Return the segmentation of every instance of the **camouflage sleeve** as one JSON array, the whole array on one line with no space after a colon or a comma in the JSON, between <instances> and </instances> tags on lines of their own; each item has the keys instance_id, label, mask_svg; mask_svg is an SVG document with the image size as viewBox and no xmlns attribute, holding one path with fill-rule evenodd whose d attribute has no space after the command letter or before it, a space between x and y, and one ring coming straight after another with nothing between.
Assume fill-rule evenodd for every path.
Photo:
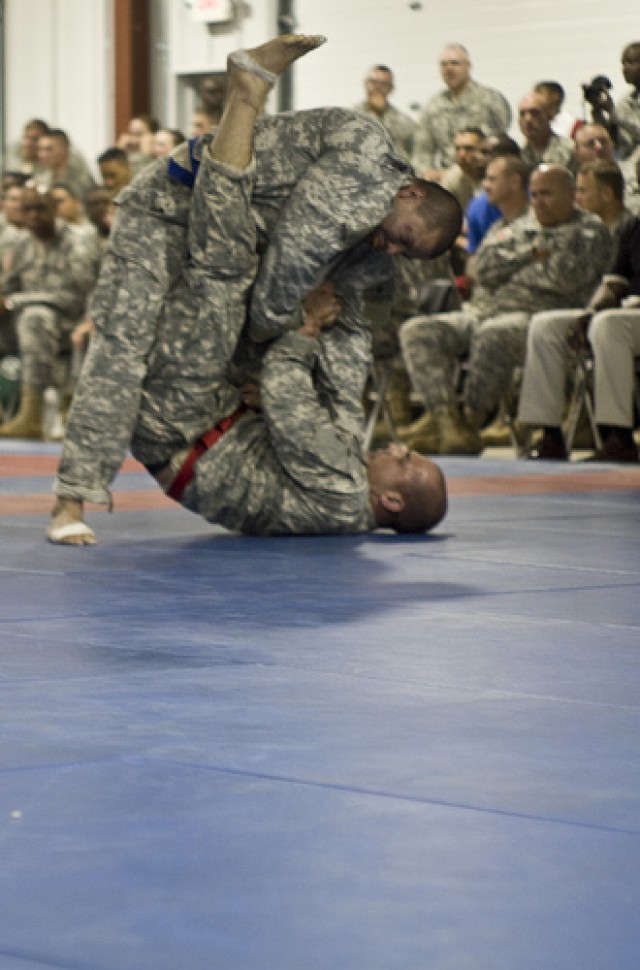
<instances>
[{"instance_id":1,"label":"camouflage sleeve","mask_svg":"<svg viewBox=\"0 0 640 970\"><path fill-rule=\"evenodd\" d=\"M0 276L0 293L4 295L15 294L21 289L21 285L19 268L22 257L22 251L24 247L24 241L20 241L16 246L13 253L9 269L5 269Z\"/></svg>"},{"instance_id":2,"label":"camouflage sleeve","mask_svg":"<svg viewBox=\"0 0 640 970\"><path fill-rule=\"evenodd\" d=\"M623 98L616 107L613 118L618 127L618 147L621 158L626 159L640 143L640 102L637 98L633 101L628 98Z\"/></svg>"},{"instance_id":3,"label":"camouflage sleeve","mask_svg":"<svg viewBox=\"0 0 640 970\"><path fill-rule=\"evenodd\" d=\"M512 225L506 225L501 221L490 228L474 257L474 272L479 283L488 290L493 291L511 280L513 275L531 262L531 255L537 233L533 222L516 220Z\"/></svg>"},{"instance_id":4,"label":"camouflage sleeve","mask_svg":"<svg viewBox=\"0 0 640 970\"><path fill-rule=\"evenodd\" d=\"M323 405L313 379L315 366L322 352L320 342L298 333L287 333L274 342L265 356L261 382L263 412L271 441L280 463L288 475L303 487L311 482L315 490L334 492L351 489L362 478L362 458L358 438L354 439L350 433L342 433L334 417ZM344 354L344 349L335 339L333 345L327 349L326 364L331 358L333 363Z\"/></svg>"},{"instance_id":5,"label":"camouflage sleeve","mask_svg":"<svg viewBox=\"0 0 640 970\"><path fill-rule=\"evenodd\" d=\"M411 176L411 168L394 151L387 132L376 122L355 114L328 142L321 156L311 164L298 181L281 212L258 271L251 307L251 337L258 341L266 341L300 325L300 301L324 279L334 259L373 229L390 210L397 191Z\"/></svg>"},{"instance_id":6,"label":"camouflage sleeve","mask_svg":"<svg viewBox=\"0 0 640 970\"><path fill-rule=\"evenodd\" d=\"M372 367L372 337L371 328L364 314L364 306L361 294L338 289L338 294L342 304L341 317L334 327L324 333L321 340L315 370L315 383L321 405L331 414L334 425L338 434L358 438L362 435L364 419L363 402L364 387Z\"/></svg>"}]
</instances>

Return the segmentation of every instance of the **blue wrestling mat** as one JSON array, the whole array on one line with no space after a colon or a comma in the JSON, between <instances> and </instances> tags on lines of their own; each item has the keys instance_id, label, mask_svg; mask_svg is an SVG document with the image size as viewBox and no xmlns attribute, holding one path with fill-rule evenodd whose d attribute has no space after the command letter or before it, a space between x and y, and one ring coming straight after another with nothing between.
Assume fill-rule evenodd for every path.
<instances>
[{"instance_id":1,"label":"blue wrestling mat","mask_svg":"<svg viewBox=\"0 0 640 970\"><path fill-rule=\"evenodd\" d=\"M166 500L149 477L130 461L116 483L116 513L89 512L101 543L95 548L56 548L43 541L58 446L0 445L1 610L0 615L0 816L2 823L0 970L637 970L640 944L640 469L468 459L442 460L451 488L450 515L430 537L248 539L215 529Z\"/></svg>"}]
</instances>

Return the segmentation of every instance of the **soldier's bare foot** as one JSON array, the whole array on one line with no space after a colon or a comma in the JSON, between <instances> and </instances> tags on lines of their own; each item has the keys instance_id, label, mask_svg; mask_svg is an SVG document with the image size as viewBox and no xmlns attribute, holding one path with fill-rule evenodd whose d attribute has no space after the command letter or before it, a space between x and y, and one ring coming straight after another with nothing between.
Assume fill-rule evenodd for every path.
<instances>
[{"instance_id":1,"label":"soldier's bare foot","mask_svg":"<svg viewBox=\"0 0 640 970\"><path fill-rule=\"evenodd\" d=\"M95 545L97 541L94 531L83 521L83 505L80 500L59 498L52 512L52 518L46 533L47 539L54 544L73 545Z\"/></svg>"},{"instance_id":2,"label":"soldier's bare foot","mask_svg":"<svg viewBox=\"0 0 640 970\"><path fill-rule=\"evenodd\" d=\"M242 87L245 95L255 107L261 107L269 91L281 73L296 60L325 43L326 39L323 35L299 35L291 34L280 36L260 46L250 49L236 51L229 56L227 64L228 82L237 88Z\"/></svg>"}]
</instances>

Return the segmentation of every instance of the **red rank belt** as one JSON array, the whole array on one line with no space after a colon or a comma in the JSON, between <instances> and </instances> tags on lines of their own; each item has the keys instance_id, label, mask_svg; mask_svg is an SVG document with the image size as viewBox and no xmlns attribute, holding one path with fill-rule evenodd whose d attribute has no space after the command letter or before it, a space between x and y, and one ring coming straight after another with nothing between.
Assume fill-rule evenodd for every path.
<instances>
[{"instance_id":1,"label":"red rank belt","mask_svg":"<svg viewBox=\"0 0 640 970\"><path fill-rule=\"evenodd\" d=\"M193 478L195 463L206 451L210 450L247 410L243 403L239 408L201 436L190 450L166 494L176 501L180 501L182 494Z\"/></svg>"}]
</instances>

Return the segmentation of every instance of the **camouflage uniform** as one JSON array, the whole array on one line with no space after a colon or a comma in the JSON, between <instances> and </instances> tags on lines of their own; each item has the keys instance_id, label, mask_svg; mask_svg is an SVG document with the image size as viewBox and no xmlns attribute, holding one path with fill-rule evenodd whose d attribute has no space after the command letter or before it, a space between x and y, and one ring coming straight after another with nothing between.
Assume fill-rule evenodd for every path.
<instances>
[{"instance_id":1,"label":"camouflage uniform","mask_svg":"<svg viewBox=\"0 0 640 970\"><path fill-rule=\"evenodd\" d=\"M202 141L193 148L179 146L168 166L163 161L144 169L120 197L118 214L96 292L92 314L96 327L71 410L55 490L58 495L109 504L108 488L122 462L138 412L141 389L165 294L175 286L189 258L188 223L194 236L201 234L204 216L192 199L204 147ZM394 153L388 135L379 124L343 109L321 109L260 119L255 127L255 170L252 205L256 225L258 254L263 254L251 305L251 334L258 340L269 339L300 323L300 300L323 279L342 254L369 233L391 209L397 190L412 178L411 167Z\"/></svg>"},{"instance_id":2,"label":"camouflage uniform","mask_svg":"<svg viewBox=\"0 0 640 970\"><path fill-rule=\"evenodd\" d=\"M625 204L628 209L636 215L640 215L640 182L639 178L640 162L640 144L634 150L631 155L619 164L625 179L625 189L624 194Z\"/></svg>"},{"instance_id":3,"label":"camouflage uniform","mask_svg":"<svg viewBox=\"0 0 640 970\"><path fill-rule=\"evenodd\" d=\"M79 152L71 151L64 173L54 174L50 168L41 169L38 174L34 176L38 183L50 188L54 182L63 182L69 185L78 198L83 199L90 190L96 187L96 183L85 160Z\"/></svg>"},{"instance_id":4,"label":"camouflage uniform","mask_svg":"<svg viewBox=\"0 0 640 970\"><path fill-rule=\"evenodd\" d=\"M527 164L533 168L543 163L550 164L560 164L571 168L574 144L572 140L556 134L552 133L548 143L543 151L537 151L527 142L521 150L521 157Z\"/></svg>"},{"instance_id":5,"label":"camouflage uniform","mask_svg":"<svg viewBox=\"0 0 640 970\"><path fill-rule=\"evenodd\" d=\"M4 218L0 217L0 266L3 272L7 272L10 267L13 252L17 244L28 236L27 231L7 222ZM10 314L0 315L0 358L8 354L17 354L17 345L14 325Z\"/></svg>"},{"instance_id":6,"label":"camouflage uniform","mask_svg":"<svg viewBox=\"0 0 640 970\"><path fill-rule=\"evenodd\" d=\"M51 382L55 366L61 351L69 346L70 333L85 312L88 298L95 282L97 271L96 249L87 238L83 238L64 222L57 220L52 239L43 244L29 234L18 243L14 251L10 269L0 280L0 291L9 297L15 317L17 340L22 363L22 384L34 389L44 390Z\"/></svg>"},{"instance_id":7,"label":"camouflage uniform","mask_svg":"<svg viewBox=\"0 0 640 970\"><path fill-rule=\"evenodd\" d=\"M465 403L478 415L486 417L496 409L503 393L509 387L513 368L524 361L527 324L533 312L550 307L575 307L584 305L610 258L611 240L605 226L597 217L575 210L569 222L553 228L542 228L532 214L526 214L507 224L501 219L491 227L477 253L475 266L478 282L469 303L458 313L419 317L407 322L400 333L403 352L412 383L427 411L449 406L456 402L455 382L459 360L468 355L468 372L464 389ZM535 259L536 252L543 249L551 253L546 260Z\"/></svg>"},{"instance_id":8,"label":"camouflage uniform","mask_svg":"<svg viewBox=\"0 0 640 970\"><path fill-rule=\"evenodd\" d=\"M18 243L27 237L28 233L26 230L6 221L5 217L0 217L0 267L3 272L7 272L11 264L11 258L13 251Z\"/></svg>"},{"instance_id":9,"label":"camouflage uniform","mask_svg":"<svg viewBox=\"0 0 640 970\"><path fill-rule=\"evenodd\" d=\"M450 167L455 161L454 138L459 129L470 126L481 128L485 134L501 134L509 129L511 121L511 108L501 93L471 80L462 94L456 97L447 88L429 100L418 119L415 138L414 167L419 175L427 168L441 169Z\"/></svg>"},{"instance_id":10,"label":"camouflage uniform","mask_svg":"<svg viewBox=\"0 0 640 970\"><path fill-rule=\"evenodd\" d=\"M612 119L618 126L618 154L623 159L627 159L640 144L640 91L635 90L622 97L616 104Z\"/></svg>"},{"instance_id":11,"label":"camouflage uniform","mask_svg":"<svg viewBox=\"0 0 640 970\"><path fill-rule=\"evenodd\" d=\"M584 308L564 310L556 309L535 314L531 319L527 337L527 350L520 397L518 418L524 423L534 426L560 427L565 407L565 394L567 370L571 352L567 339L568 332L585 312ZM634 215L626 209L613 226L609 227L612 244L612 251L609 269L615 260L620 236L634 221Z\"/></svg>"},{"instance_id":12,"label":"camouflage uniform","mask_svg":"<svg viewBox=\"0 0 640 970\"><path fill-rule=\"evenodd\" d=\"M409 116L404 114L392 105L387 104L381 116L368 106L366 100L355 106L356 111L374 119L381 123L389 133L395 148L399 151L408 159L412 159L416 124Z\"/></svg>"},{"instance_id":13,"label":"camouflage uniform","mask_svg":"<svg viewBox=\"0 0 640 970\"><path fill-rule=\"evenodd\" d=\"M340 321L320 342L291 331L272 342L265 355L261 378L262 414L247 413L195 464L195 476L181 498L185 507L226 528L253 534L281 534L362 532L374 527L361 439L360 397L370 358L370 335L362 323L357 290L352 288L353 270L340 267L334 279L345 308ZM133 454L146 464L183 463L184 447L237 407L238 389L226 379L225 367L245 316L247 292L256 273L255 225L249 205L253 172L238 173L211 160L204 163L195 190L194 206L206 207L207 218L192 241L193 259L176 291L168 296L158 325L158 340L150 358L133 441Z\"/></svg>"}]
</instances>

